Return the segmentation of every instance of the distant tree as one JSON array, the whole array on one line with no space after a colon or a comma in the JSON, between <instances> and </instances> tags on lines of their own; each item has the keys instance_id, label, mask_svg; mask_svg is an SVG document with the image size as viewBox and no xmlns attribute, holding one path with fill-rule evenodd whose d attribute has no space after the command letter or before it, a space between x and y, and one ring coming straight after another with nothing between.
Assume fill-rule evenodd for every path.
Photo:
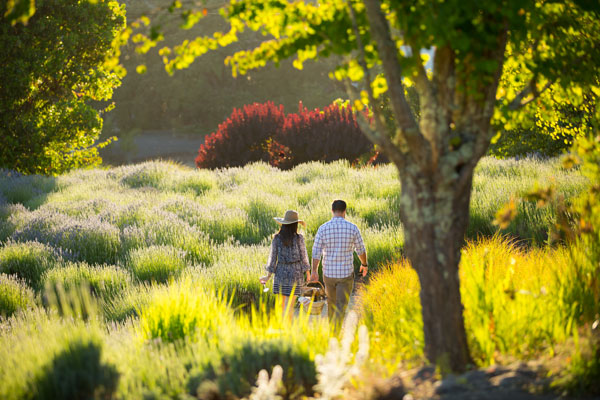
<instances>
[{"instance_id":1,"label":"distant tree","mask_svg":"<svg viewBox=\"0 0 600 400\"><path fill-rule=\"evenodd\" d=\"M235 52L227 61L236 75L289 58L295 58L294 64L300 69L306 60L328 57L332 54L344 55L347 60L332 73L336 78L348 82L347 89L357 106L378 103L377 98L384 92L388 93L395 123L390 130L380 107L372 107L374 124L364 123L364 132L399 169L402 189L400 205L405 237L405 251L420 279L426 357L432 362L454 371L463 371L472 362L467 345L459 286L458 267L469 216L469 208L474 169L486 152L499 126L511 131L534 119L549 121L555 119L548 94L551 88L553 100L566 104L581 105L585 91L600 95L600 7L596 0L431 0L409 1L387 0L323 0L319 1L253 0L233 0L223 13L231 25L231 31L184 42L175 51L163 50L167 67L185 67L196 57L220 45L226 45L236 40L236 34L247 28L262 32L266 38L258 47ZM411 108L405 92L405 84L413 82L419 98L419 119ZM421 49L435 48L433 70L426 71Z\"/></svg>"},{"instance_id":2,"label":"distant tree","mask_svg":"<svg viewBox=\"0 0 600 400\"><path fill-rule=\"evenodd\" d=\"M113 89L120 84L120 72L117 67L119 47L124 39L121 34L125 25L125 8L116 1L100 0L93 2L83 0L37 0L36 11L28 20L26 25L13 23L7 16L0 18L0 63L2 70L0 77L0 166L26 173L57 174L75 167L97 164L101 161L96 150L110 142L95 143L101 131L102 123L99 113L90 103L110 99ZM0 0L0 9L5 9L12 1Z\"/></svg>"}]
</instances>

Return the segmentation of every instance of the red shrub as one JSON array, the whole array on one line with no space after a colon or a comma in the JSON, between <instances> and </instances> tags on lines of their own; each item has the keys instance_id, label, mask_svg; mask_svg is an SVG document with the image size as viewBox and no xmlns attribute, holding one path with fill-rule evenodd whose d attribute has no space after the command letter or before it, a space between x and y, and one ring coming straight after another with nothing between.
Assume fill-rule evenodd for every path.
<instances>
[{"instance_id":1,"label":"red shrub","mask_svg":"<svg viewBox=\"0 0 600 400\"><path fill-rule=\"evenodd\" d=\"M320 161L329 162L340 159L354 161L364 154L372 150L373 146L361 131L356 120L356 115L350 107L341 107L336 104L331 104L323 109L307 110L300 102L298 114L287 114L282 132L274 139L284 148L284 156L275 161L280 168L290 168L301 163L312 161Z\"/></svg>"},{"instance_id":2,"label":"red shrub","mask_svg":"<svg viewBox=\"0 0 600 400\"><path fill-rule=\"evenodd\" d=\"M264 104L256 103L244 106L243 110L235 109L230 117L218 127L218 131L206 137L205 142L200 148L196 163L198 168L215 168L235 166L242 166L253 161L265 161L276 167L287 169L304 162L315 161L329 162L340 159L346 159L353 162L373 149L372 145L362 133L356 120L356 116L350 107L341 107L335 103L322 109L307 110L299 103L299 112L285 116L283 106L276 107L272 101Z\"/></svg>"},{"instance_id":3,"label":"red shrub","mask_svg":"<svg viewBox=\"0 0 600 400\"><path fill-rule=\"evenodd\" d=\"M234 109L230 117L219 126L217 131L207 136L204 144L200 146L199 153L195 160L197 168L214 168L240 166L257 161L269 161L269 142L282 128L285 117L283 105L276 107L272 101L264 104L255 103L245 106L241 109Z\"/></svg>"}]
</instances>

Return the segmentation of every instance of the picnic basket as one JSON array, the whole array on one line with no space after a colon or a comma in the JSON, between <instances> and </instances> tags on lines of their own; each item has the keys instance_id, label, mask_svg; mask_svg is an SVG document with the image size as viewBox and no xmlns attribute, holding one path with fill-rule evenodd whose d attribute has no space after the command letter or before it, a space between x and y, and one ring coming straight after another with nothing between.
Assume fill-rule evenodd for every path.
<instances>
[{"instance_id":1,"label":"picnic basket","mask_svg":"<svg viewBox=\"0 0 600 400\"><path fill-rule=\"evenodd\" d=\"M317 281L308 283L300 287L300 295L306 297L310 297L311 301L306 303L302 303L303 309L308 312L310 308L310 315L320 315L327 300L325 289L321 282Z\"/></svg>"}]
</instances>

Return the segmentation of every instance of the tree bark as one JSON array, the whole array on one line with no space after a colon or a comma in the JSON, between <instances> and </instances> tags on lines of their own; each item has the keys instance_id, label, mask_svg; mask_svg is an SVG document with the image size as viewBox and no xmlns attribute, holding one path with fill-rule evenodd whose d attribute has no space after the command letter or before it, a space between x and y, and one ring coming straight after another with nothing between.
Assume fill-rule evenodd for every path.
<instances>
[{"instance_id":1,"label":"tree bark","mask_svg":"<svg viewBox=\"0 0 600 400\"><path fill-rule=\"evenodd\" d=\"M398 129L393 140L406 155L404 163L396 162L401 178L401 219L404 226L406 255L419 275L426 358L431 362L438 364L444 372L461 372L473 364L469 351L465 331L458 270L460 255L469 219L469 208L474 168L487 149L491 138L490 123L494 108L497 86L501 75L507 36L506 24L499 24L498 43L485 54L477 54L478 58L498 62L493 73L476 75L456 70L456 54L450 43L435 49L433 78L429 78L422 64L416 67L416 86L421 102L421 117L415 130L415 119L407 105L402 80L403 75L397 48L380 1L364 0L365 10L369 24L369 32L376 46L386 78L393 113ZM361 65L365 71L367 89L371 86L359 32L353 19L362 61ZM420 63L419 48L409 41L416 63ZM474 91L469 83L477 82L478 90ZM384 152L390 152L389 146L381 146ZM373 113L379 112L375 106Z\"/></svg>"},{"instance_id":2,"label":"tree bark","mask_svg":"<svg viewBox=\"0 0 600 400\"><path fill-rule=\"evenodd\" d=\"M420 174L404 174L402 178L401 215L405 231L405 251L419 277L425 345L425 353L428 360L439 365L443 372L462 372L473 362L469 354L464 323L458 269L460 254L468 222L471 184L458 194L454 189L453 180L439 176L431 177Z\"/></svg>"}]
</instances>

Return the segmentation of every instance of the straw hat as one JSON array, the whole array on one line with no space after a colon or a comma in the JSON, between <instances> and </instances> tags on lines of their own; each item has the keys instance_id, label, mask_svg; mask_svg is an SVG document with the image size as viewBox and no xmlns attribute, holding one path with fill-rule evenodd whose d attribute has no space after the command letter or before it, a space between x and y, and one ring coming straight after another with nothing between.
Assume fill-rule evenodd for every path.
<instances>
[{"instance_id":1,"label":"straw hat","mask_svg":"<svg viewBox=\"0 0 600 400\"><path fill-rule=\"evenodd\" d=\"M282 224L290 224L298 222L304 226L306 226L306 223L298 218L298 213L293 210L289 210L285 212L284 218L274 217L274 219L277 223Z\"/></svg>"}]
</instances>

